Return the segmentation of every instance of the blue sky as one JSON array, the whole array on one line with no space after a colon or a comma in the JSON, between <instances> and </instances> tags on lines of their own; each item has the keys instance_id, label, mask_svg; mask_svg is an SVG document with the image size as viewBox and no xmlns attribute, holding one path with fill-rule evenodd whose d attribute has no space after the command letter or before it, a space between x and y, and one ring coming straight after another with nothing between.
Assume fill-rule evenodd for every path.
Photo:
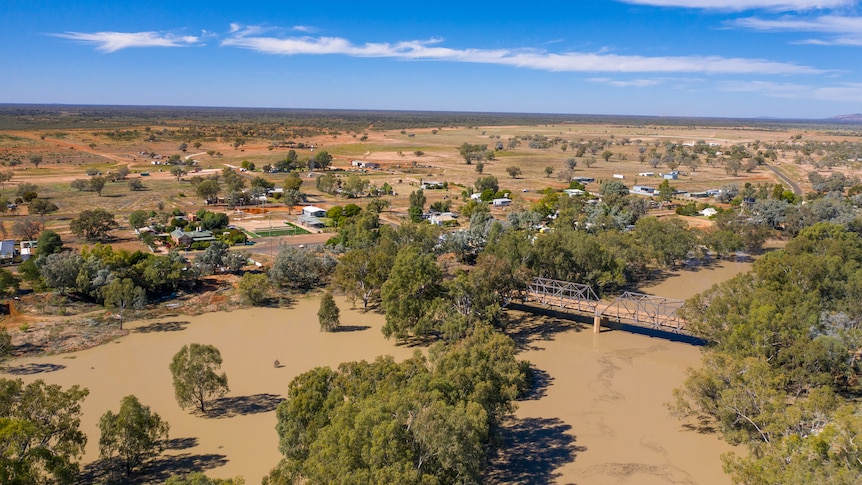
<instances>
[{"instance_id":1,"label":"blue sky","mask_svg":"<svg viewBox=\"0 0 862 485\"><path fill-rule=\"evenodd\" d=\"M108 104L475 111L681 116L822 118L862 111L862 2L843 0L612 0L552 2L397 2L368 5L362 2L173 1L151 0L147 2L0 0L0 103Z\"/></svg>"}]
</instances>

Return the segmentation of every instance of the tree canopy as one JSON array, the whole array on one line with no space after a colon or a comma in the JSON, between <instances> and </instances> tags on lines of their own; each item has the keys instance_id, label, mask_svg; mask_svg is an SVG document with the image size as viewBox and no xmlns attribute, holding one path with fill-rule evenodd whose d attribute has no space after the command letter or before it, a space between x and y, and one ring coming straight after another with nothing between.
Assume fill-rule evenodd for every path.
<instances>
[{"instance_id":1,"label":"tree canopy","mask_svg":"<svg viewBox=\"0 0 862 485\"><path fill-rule=\"evenodd\" d=\"M200 412L206 412L207 406L213 398L224 396L229 390L226 373L217 374L222 362L221 354L218 349L211 345L193 343L184 346L173 358L170 365L176 399L181 408L192 406L196 407Z\"/></svg>"}]
</instances>

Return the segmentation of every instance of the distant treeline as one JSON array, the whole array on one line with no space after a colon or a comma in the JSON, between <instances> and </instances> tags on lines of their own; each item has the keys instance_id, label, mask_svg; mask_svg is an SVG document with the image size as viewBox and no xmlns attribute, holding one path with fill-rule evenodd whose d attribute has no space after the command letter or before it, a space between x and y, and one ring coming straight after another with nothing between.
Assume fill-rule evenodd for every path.
<instances>
[{"instance_id":1,"label":"distant treeline","mask_svg":"<svg viewBox=\"0 0 862 485\"><path fill-rule=\"evenodd\" d=\"M0 104L0 129L118 128L139 125L165 124L178 125L205 123L270 123L318 127L342 131L479 126L571 124L610 124L630 126L654 125L673 126L743 126L749 129L780 130L813 128L843 130L860 128L862 123L838 120L748 119L566 114L415 111L351 110L260 108L145 106L49 105Z\"/></svg>"}]
</instances>

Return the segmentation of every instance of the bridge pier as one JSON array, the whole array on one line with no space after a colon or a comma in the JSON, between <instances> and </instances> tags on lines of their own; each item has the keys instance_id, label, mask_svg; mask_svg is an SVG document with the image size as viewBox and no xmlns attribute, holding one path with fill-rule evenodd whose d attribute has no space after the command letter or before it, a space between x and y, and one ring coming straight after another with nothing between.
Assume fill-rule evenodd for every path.
<instances>
[{"instance_id":1,"label":"bridge pier","mask_svg":"<svg viewBox=\"0 0 862 485\"><path fill-rule=\"evenodd\" d=\"M594 318L594 333L600 333L601 324L607 326L608 324L608 317L600 315L596 315Z\"/></svg>"}]
</instances>

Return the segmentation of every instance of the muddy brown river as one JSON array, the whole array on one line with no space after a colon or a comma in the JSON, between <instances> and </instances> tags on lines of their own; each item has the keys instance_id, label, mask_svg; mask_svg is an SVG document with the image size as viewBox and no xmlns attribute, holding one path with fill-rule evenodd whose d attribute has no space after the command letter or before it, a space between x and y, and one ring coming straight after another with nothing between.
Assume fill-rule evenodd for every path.
<instances>
[{"instance_id":1,"label":"muddy brown river","mask_svg":"<svg viewBox=\"0 0 862 485\"><path fill-rule=\"evenodd\" d=\"M83 463L98 459L98 419L107 409L118 410L121 398L132 393L169 423L172 447L156 463L154 479L162 482L168 473L204 470L213 477L245 476L247 483L257 483L278 461L275 409L293 377L314 367L390 354L402 360L414 350L395 346L381 336L382 315L353 311L344 299L338 299L346 331L331 334L318 331L316 298L303 298L290 309L249 309L190 317L180 316L130 324L131 334L108 344L77 353L12 361L6 365L4 376L86 387L91 391L83 404L82 430L90 437ZM655 484L711 484L730 483L721 471L720 454L732 448L713 435L688 430L664 408L683 378L685 369L700 364L700 349L688 344L618 331L592 332L592 327L523 314L517 331L525 349L520 356L534 363L540 385L519 407L506 429L507 450L495 462L488 481L499 483ZM185 343L211 343L221 350L231 392L217 403L214 415L201 416L179 408L174 398L168 366L171 358ZM705 270L681 272L642 292L682 299L749 268L747 264L726 262Z\"/></svg>"}]
</instances>

